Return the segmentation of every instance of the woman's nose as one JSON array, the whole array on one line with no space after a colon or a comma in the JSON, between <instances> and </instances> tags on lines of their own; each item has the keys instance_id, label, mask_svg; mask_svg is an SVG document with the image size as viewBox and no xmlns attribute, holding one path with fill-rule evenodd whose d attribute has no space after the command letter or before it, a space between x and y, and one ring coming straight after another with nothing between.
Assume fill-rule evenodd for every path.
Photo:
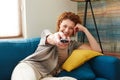
<instances>
[{"instance_id":1,"label":"woman's nose","mask_svg":"<svg viewBox=\"0 0 120 80\"><path fill-rule=\"evenodd\" d=\"M69 32L69 28L67 28L66 27L65 32Z\"/></svg>"}]
</instances>

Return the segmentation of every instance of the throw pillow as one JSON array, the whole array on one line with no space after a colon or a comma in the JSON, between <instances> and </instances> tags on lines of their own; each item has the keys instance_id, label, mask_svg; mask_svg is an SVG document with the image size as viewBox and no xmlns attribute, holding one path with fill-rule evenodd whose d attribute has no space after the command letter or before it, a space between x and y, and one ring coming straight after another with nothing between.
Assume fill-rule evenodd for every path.
<instances>
[{"instance_id":1,"label":"throw pillow","mask_svg":"<svg viewBox=\"0 0 120 80\"><path fill-rule=\"evenodd\" d=\"M64 63L62 66L63 69L69 72L74 69L78 67L79 66L80 66L86 62L87 61L94 57L101 55L102 55L104 54L91 50L74 50L72 53Z\"/></svg>"}]
</instances>

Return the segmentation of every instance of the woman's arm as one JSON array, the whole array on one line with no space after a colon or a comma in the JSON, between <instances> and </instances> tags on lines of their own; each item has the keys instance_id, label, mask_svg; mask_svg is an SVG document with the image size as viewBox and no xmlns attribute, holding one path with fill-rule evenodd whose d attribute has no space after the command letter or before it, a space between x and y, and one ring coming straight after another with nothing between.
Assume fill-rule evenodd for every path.
<instances>
[{"instance_id":1,"label":"woman's arm","mask_svg":"<svg viewBox=\"0 0 120 80\"><path fill-rule=\"evenodd\" d=\"M70 38L65 36L63 33L64 32L57 32L53 34L48 30L44 30L41 34L40 46L41 45L47 45L45 44L55 45L61 49L67 48L69 43L68 41L68 43L64 43L59 40L62 39L66 39L67 38L70 42Z\"/></svg>"},{"instance_id":2,"label":"woman's arm","mask_svg":"<svg viewBox=\"0 0 120 80\"><path fill-rule=\"evenodd\" d=\"M88 44L84 44L79 47L79 49L89 49L94 50L100 52L101 52L101 50L100 46L97 42L96 40L88 30L88 29L80 24L77 24L75 28L78 30L76 31L80 31L84 32L88 40L89 44L88 46Z\"/></svg>"},{"instance_id":3,"label":"woman's arm","mask_svg":"<svg viewBox=\"0 0 120 80\"><path fill-rule=\"evenodd\" d=\"M45 29L46 30L43 30L40 37L41 37L40 44L40 45L44 45L48 42L45 41L47 41L47 37L50 35L52 35L52 34L49 30Z\"/></svg>"}]
</instances>

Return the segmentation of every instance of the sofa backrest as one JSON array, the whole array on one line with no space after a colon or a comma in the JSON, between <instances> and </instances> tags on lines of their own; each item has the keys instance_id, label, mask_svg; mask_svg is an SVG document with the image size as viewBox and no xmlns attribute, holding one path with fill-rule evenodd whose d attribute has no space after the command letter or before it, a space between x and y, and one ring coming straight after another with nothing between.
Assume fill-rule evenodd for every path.
<instances>
[{"instance_id":1,"label":"sofa backrest","mask_svg":"<svg viewBox=\"0 0 120 80\"><path fill-rule=\"evenodd\" d=\"M15 67L19 62L19 61L23 59L34 52L36 49L39 43L40 39L41 38L31 38L27 39L18 39L10 40L12 39L6 40L0 40L0 80L10 80L12 72Z\"/></svg>"}]
</instances>

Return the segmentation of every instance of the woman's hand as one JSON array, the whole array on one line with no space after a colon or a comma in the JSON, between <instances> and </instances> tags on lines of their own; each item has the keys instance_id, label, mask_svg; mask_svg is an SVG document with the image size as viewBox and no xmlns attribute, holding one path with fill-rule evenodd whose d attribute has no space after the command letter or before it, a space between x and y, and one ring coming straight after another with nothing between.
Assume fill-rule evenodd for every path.
<instances>
[{"instance_id":1,"label":"woman's hand","mask_svg":"<svg viewBox=\"0 0 120 80\"><path fill-rule=\"evenodd\" d=\"M53 34L52 34L47 37L47 43L54 45L55 45L59 48L62 49L67 48L70 41L70 37L65 36L63 33L64 32L57 32ZM69 41L66 43L61 42L61 39L67 39Z\"/></svg>"},{"instance_id":2,"label":"woman's hand","mask_svg":"<svg viewBox=\"0 0 120 80\"><path fill-rule=\"evenodd\" d=\"M78 23L79 24L76 24L75 28L74 26L74 31L75 35L78 31L80 31L84 32L87 28L82 25Z\"/></svg>"}]
</instances>

